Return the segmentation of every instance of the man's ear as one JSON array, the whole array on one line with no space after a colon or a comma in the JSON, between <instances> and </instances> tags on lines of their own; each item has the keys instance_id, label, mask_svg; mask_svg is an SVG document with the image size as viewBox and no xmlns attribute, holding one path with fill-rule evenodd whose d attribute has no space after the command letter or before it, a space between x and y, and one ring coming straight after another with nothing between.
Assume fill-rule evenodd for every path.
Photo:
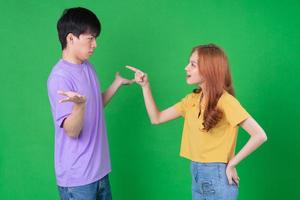
<instances>
[{"instance_id":1,"label":"man's ear","mask_svg":"<svg viewBox=\"0 0 300 200\"><path fill-rule=\"evenodd\" d=\"M76 36L72 34L74 33L68 33L68 35L66 37L67 44L73 44L75 37Z\"/></svg>"}]
</instances>

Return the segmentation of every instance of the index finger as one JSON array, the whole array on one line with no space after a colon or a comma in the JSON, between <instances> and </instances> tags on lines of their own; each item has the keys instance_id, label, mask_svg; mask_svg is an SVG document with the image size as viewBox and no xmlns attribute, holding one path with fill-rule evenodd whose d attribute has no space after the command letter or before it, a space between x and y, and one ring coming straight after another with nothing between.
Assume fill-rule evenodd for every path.
<instances>
[{"instance_id":1,"label":"index finger","mask_svg":"<svg viewBox=\"0 0 300 200\"><path fill-rule=\"evenodd\" d=\"M127 65L126 67L125 65L126 68L131 70L135 72L140 72L142 71L138 69Z\"/></svg>"}]
</instances>

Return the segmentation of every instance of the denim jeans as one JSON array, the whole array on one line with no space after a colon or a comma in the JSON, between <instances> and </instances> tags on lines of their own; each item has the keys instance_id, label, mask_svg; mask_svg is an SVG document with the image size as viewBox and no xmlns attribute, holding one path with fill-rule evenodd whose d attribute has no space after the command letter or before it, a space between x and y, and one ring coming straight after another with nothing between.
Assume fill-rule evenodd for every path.
<instances>
[{"instance_id":1,"label":"denim jeans","mask_svg":"<svg viewBox=\"0 0 300 200\"><path fill-rule=\"evenodd\" d=\"M99 180L90 184L74 187L62 187L58 186L58 188L60 195L60 199L63 200L111 200L112 198L109 181L109 178L107 174L106 176Z\"/></svg>"},{"instance_id":2,"label":"denim jeans","mask_svg":"<svg viewBox=\"0 0 300 200\"><path fill-rule=\"evenodd\" d=\"M191 162L192 185L192 199L195 200L236 200L238 196L238 189L237 184L229 185L228 180L226 174L226 163L205 163Z\"/></svg>"}]
</instances>

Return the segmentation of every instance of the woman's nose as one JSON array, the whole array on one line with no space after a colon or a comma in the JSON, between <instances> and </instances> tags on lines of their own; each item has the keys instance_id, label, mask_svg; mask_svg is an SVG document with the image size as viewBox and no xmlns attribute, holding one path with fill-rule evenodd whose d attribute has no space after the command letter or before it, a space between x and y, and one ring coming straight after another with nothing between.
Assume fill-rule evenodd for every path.
<instances>
[{"instance_id":1,"label":"woman's nose","mask_svg":"<svg viewBox=\"0 0 300 200\"><path fill-rule=\"evenodd\" d=\"M185 71L189 71L188 70L189 65L188 64L185 68Z\"/></svg>"}]
</instances>

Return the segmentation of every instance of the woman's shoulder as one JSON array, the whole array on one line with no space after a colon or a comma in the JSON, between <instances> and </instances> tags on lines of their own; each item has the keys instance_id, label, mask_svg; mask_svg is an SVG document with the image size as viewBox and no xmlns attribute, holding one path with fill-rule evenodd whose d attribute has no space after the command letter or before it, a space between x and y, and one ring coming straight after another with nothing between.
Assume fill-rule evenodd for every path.
<instances>
[{"instance_id":1,"label":"woman's shoulder","mask_svg":"<svg viewBox=\"0 0 300 200\"><path fill-rule=\"evenodd\" d=\"M225 90L224 91L220 98L218 102L219 106L222 106L230 104L234 104L238 103L239 105L239 101L236 99L237 98Z\"/></svg>"}]
</instances>

